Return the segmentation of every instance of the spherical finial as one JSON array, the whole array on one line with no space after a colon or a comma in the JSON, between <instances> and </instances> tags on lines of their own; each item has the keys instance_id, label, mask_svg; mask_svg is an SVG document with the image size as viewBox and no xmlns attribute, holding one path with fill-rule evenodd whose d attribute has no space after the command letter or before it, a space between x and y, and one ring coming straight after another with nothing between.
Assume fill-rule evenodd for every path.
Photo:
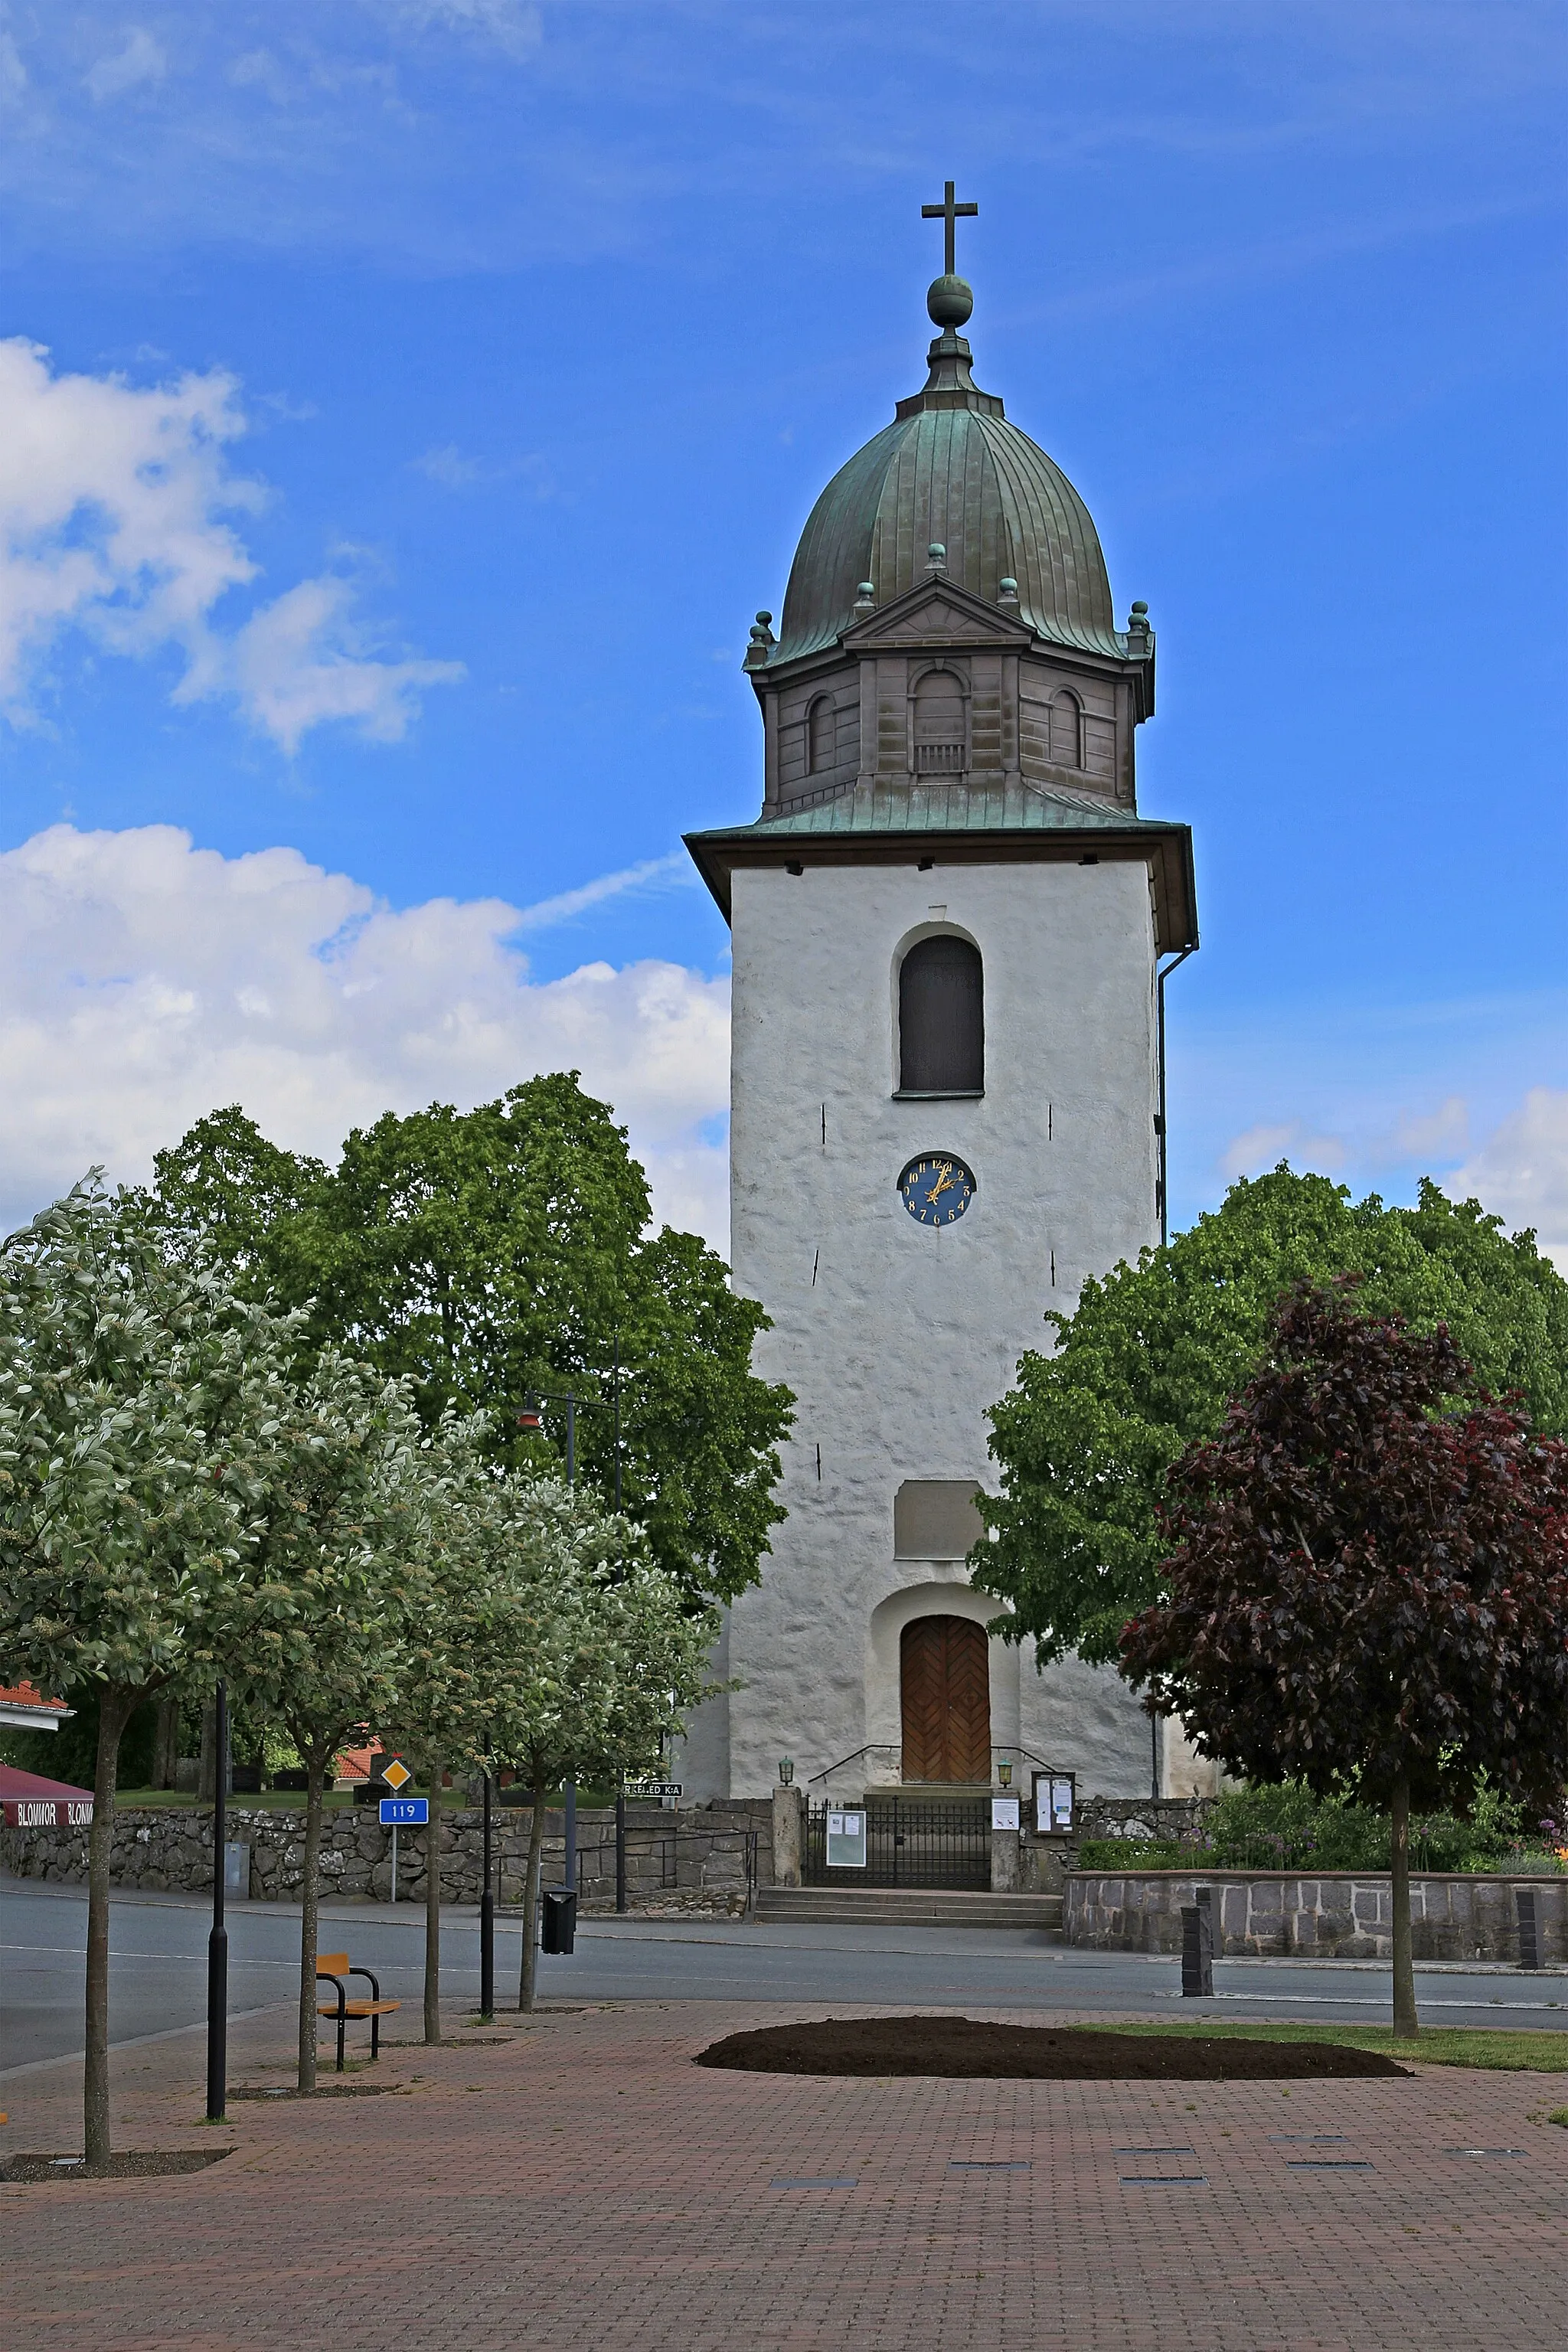
<instances>
[{"instance_id":1,"label":"spherical finial","mask_svg":"<svg viewBox=\"0 0 1568 2352\"><path fill-rule=\"evenodd\" d=\"M935 279L928 289L927 305L929 317L941 331L955 332L968 321L973 308L973 291L967 282L954 274L946 274Z\"/></svg>"},{"instance_id":2,"label":"spherical finial","mask_svg":"<svg viewBox=\"0 0 1568 2352\"><path fill-rule=\"evenodd\" d=\"M1146 617L1149 610L1148 603L1142 600L1134 600L1130 607L1132 615L1139 618Z\"/></svg>"},{"instance_id":3,"label":"spherical finial","mask_svg":"<svg viewBox=\"0 0 1568 2352\"><path fill-rule=\"evenodd\" d=\"M928 566L933 570L945 570L947 556L945 543L933 541L928 544Z\"/></svg>"}]
</instances>

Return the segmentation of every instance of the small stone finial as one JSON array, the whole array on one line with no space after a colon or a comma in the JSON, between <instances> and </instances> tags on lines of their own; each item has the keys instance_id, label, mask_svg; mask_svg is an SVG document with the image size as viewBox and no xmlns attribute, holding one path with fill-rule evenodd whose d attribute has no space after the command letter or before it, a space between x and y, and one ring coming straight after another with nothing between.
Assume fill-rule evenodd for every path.
<instances>
[{"instance_id":1,"label":"small stone finial","mask_svg":"<svg viewBox=\"0 0 1568 2352\"><path fill-rule=\"evenodd\" d=\"M771 627L772 614L766 611L759 611L754 624L749 632L749 642L742 667L750 670L766 666L770 652L775 642Z\"/></svg>"},{"instance_id":2,"label":"small stone finial","mask_svg":"<svg viewBox=\"0 0 1568 2352\"><path fill-rule=\"evenodd\" d=\"M1130 651L1141 656L1146 654L1152 635L1148 616L1148 604L1140 599L1131 604L1126 632L1129 641Z\"/></svg>"},{"instance_id":3,"label":"small stone finial","mask_svg":"<svg viewBox=\"0 0 1568 2352\"><path fill-rule=\"evenodd\" d=\"M934 572L942 572L946 570L947 553L945 545L942 542L932 541L928 546L928 568Z\"/></svg>"},{"instance_id":4,"label":"small stone finial","mask_svg":"<svg viewBox=\"0 0 1568 2352\"><path fill-rule=\"evenodd\" d=\"M998 601L1004 606L1017 606L1019 600L1018 582L1010 577L1005 577L999 582Z\"/></svg>"},{"instance_id":5,"label":"small stone finial","mask_svg":"<svg viewBox=\"0 0 1568 2352\"><path fill-rule=\"evenodd\" d=\"M854 609L857 614L868 613L875 609L876 597L874 582L868 580L858 583Z\"/></svg>"},{"instance_id":6,"label":"small stone finial","mask_svg":"<svg viewBox=\"0 0 1568 2352\"><path fill-rule=\"evenodd\" d=\"M928 316L942 332L955 333L967 322L973 310L973 289L965 280L954 274L945 274L933 281L928 289L927 299Z\"/></svg>"}]
</instances>

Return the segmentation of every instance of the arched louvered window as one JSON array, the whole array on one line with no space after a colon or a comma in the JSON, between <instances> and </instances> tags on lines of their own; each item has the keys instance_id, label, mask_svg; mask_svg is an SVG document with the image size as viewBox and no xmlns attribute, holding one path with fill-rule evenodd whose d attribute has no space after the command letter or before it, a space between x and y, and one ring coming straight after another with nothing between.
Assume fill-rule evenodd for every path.
<instances>
[{"instance_id":1,"label":"arched louvered window","mask_svg":"<svg viewBox=\"0 0 1568 2352\"><path fill-rule=\"evenodd\" d=\"M816 775L831 769L836 765L836 716L833 702L827 695L817 696L809 707L807 728L808 772Z\"/></svg>"},{"instance_id":2,"label":"arched louvered window","mask_svg":"<svg viewBox=\"0 0 1568 2352\"><path fill-rule=\"evenodd\" d=\"M965 705L960 679L951 672L935 669L920 679L915 690L913 718L914 768L917 774L962 774L967 766Z\"/></svg>"},{"instance_id":3,"label":"arched louvered window","mask_svg":"<svg viewBox=\"0 0 1568 2352\"><path fill-rule=\"evenodd\" d=\"M984 1049L983 964L979 950L968 940L941 934L918 942L904 957L900 972L900 1092L916 1094L978 1094L984 1090Z\"/></svg>"},{"instance_id":4,"label":"arched louvered window","mask_svg":"<svg viewBox=\"0 0 1568 2352\"><path fill-rule=\"evenodd\" d=\"M1082 768L1081 734L1081 709L1076 698L1069 690L1062 689L1052 698L1049 717L1050 737L1050 756L1052 762L1077 770Z\"/></svg>"}]
</instances>

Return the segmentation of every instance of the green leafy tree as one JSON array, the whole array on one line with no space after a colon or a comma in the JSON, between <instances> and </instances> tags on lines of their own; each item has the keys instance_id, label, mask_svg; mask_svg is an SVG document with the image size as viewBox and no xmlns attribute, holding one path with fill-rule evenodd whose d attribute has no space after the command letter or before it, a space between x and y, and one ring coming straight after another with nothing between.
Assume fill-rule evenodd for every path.
<instances>
[{"instance_id":1,"label":"green leafy tree","mask_svg":"<svg viewBox=\"0 0 1568 2352\"><path fill-rule=\"evenodd\" d=\"M1093 1663L1114 1661L1123 1623L1159 1596L1162 1546L1156 1514L1167 1471L1190 1444L1218 1431L1228 1397L1243 1387L1262 1353L1271 1308L1292 1282L1358 1273L1366 1310L1398 1313L1418 1332L1445 1322L1487 1388L1521 1392L1539 1429L1568 1429L1568 1286L1526 1233L1510 1240L1474 1201L1458 1205L1425 1181L1415 1208L1388 1208L1374 1195L1358 1203L1326 1178L1280 1170L1234 1187L1220 1208L1163 1247L1086 1285L1071 1316L1047 1314L1058 1335L1055 1353L1026 1355L1015 1387L992 1411L991 1451L1001 1471L1001 1492L980 1506L991 1535L971 1557L976 1582L1012 1602L1016 1613L995 1630L1035 1636L1047 1659L1075 1649Z\"/></svg>"},{"instance_id":2,"label":"green leafy tree","mask_svg":"<svg viewBox=\"0 0 1568 2352\"><path fill-rule=\"evenodd\" d=\"M318 1899L324 1788L331 1761L359 1728L394 1717L410 1656L409 1606L421 1590L410 1569L422 1543L422 1429L405 1388L327 1349L281 1407L271 1432L257 1555L249 1579L233 1595L220 1635L239 1699L286 1729L307 1770L297 2081L301 2093L313 2090L316 2077Z\"/></svg>"},{"instance_id":3,"label":"green leafy tree","mask_svg":"<svg viewBox=\"0 0 1568 2352\"><path fill-rule=\"evenodd\" d=\"M1409 1902L1410 1806L1468 1805L1483 1773L1491 1790L1542 1811L1554 1807L1568 1775L1568 1443L1534 1434L1524 1414L1482 1394L1446 1327L1417 1336L1398 1318L1355 1312L1353 1283L1326 1292L1300 1283L1281 1302L1270 1328L1267 1365L1229 1405L1218 1436L1190 1447L1172 1474L1160 1522L1165 1600L1136 1616L1121 1636L1121 1670L1164 1711L1180 1710L1204 1750L1249 1780L1297 1779L1321 1797L1352 1787L1391 1813L1394 2033L1416 2032Z\"/></svg>"},{"instance_id":4,"label":"green leafy tree","mask_svg":"<svg viewBox=\"0 0 1568 2352\"><path fill-rule=\"evenodd\" d=\"M542 1468L564 1438L561 1415L547 1412L547 1439L527 1434L520 1424L532 1391L566 1390L621 1405L621 1500L647 1531L657 1560L697 1598L731 1598L756 1577L770 1529L783 1515L772 1496L793 1399L752 1372L752 1343L767 1321L758 1305L731 1292L723 1263L698 1237L667 1229L650 1235L647 1183L606 1107L584 1095L574 1073L535 1078L467 1114L441 1105L350 1134L336 1171L279 1151L236 1107L212 1114L157 1161L158 1192L173 1227L226 1254L242 1283L310 1310L316 1344L333 1344L411 1383L429 1426L447 1410L487 1415L486 1448L500 1466ZM615 1494L614 1415L609 1409L578 1415L578 1473L609 1501Z\"/></svg>"},{"instance_id":5,"label":"green leafy tree","mask_svg":"<svg viewBox=\"0 0 1568 2352\"><path fill-rule=\"evenodd\" d=\"M566 1780L607 1780L657 1763L665 1734L679 1728L682 1711L702 1696L716 1620L713 1611L694 1612L684 1588L650 1560L641 1531L623 1517L604 1511L592 1491L551 1478L510 1478L495 1482L486 1494L482 1539L489 1557L478 1650L483 1660L483 1688L478 1691L472 1751L487 1770L512 1768L533 1793L526 1876L520 2008L532 2008L539 1893L546 1794Z\"/></svg>"},{"instance_id":6,"label":"green leafy tree","mask_svg":"<svg viewBox=\"0 0 1568 2352\"><path fill-rule=\"evenodd\" d=\"M290 1333L261 1307L238 1302L207 1265L170 1263L142 1197L105 1192L95 1174L0 1245L0 1650L9 1667L48 1691L89 1689L96 1699L95 1807L89 1838L84 2091L85 2155L96 2166L110 2154L108 2067L110 1858L121 1739L135 1710L175 1681L211 1682L236 1591L254 1548L268 1447Z\"/></svg>"},{"instance_id":7,"label":"green leafy tree","mask_svg":"<svg viewBox=\"0 0 1568 2352\"><path fill-rule=\"evenodd\" d=\"M502 1554L491 1537L509 1480L482 1459L483 1418L446 1414L419 1447L410 1532L402 1574L403 1657L395 1699L377 1725L384 1741L409 1759L427 1787L424 2000L424 2039L429 2045L440 2042L440 1928L443 1780L446 1769L478 1760L486 1753L495 1706L496 1669L503 1667L489 1634L495 1576Z\"/></svg>"}]
</instances>

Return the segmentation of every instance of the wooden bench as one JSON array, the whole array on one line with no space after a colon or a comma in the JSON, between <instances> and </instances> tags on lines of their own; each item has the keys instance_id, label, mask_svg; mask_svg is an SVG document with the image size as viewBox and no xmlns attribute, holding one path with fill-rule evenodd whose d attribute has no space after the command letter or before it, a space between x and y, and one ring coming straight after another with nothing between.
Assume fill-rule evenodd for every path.
<instances>
[{"instance_id":1,"label":"wooden bench","mask_svg":"<svg viewBox=\"0 0 1568 2352\"><path fill-rule=\"evenodd\" d=\"M318 1983L324 1979L335 1983L337 1996L335 2003L319 2003L319 2016L335 2019L337 2046L336 2071L345 2071L345 2028L347 2020L370 2018L372 2031L371 2057L374 2062L379 2058L379 2016L397 2011L401 2006L400 2000L381 1999L378 1978L369 1969L352 1966L348 1953L318 1955L315 1968ZM365 1977L372 1986L372 1999L348 2000L343 1979L355 1976Z\"/></svg>"}]
</instances>

